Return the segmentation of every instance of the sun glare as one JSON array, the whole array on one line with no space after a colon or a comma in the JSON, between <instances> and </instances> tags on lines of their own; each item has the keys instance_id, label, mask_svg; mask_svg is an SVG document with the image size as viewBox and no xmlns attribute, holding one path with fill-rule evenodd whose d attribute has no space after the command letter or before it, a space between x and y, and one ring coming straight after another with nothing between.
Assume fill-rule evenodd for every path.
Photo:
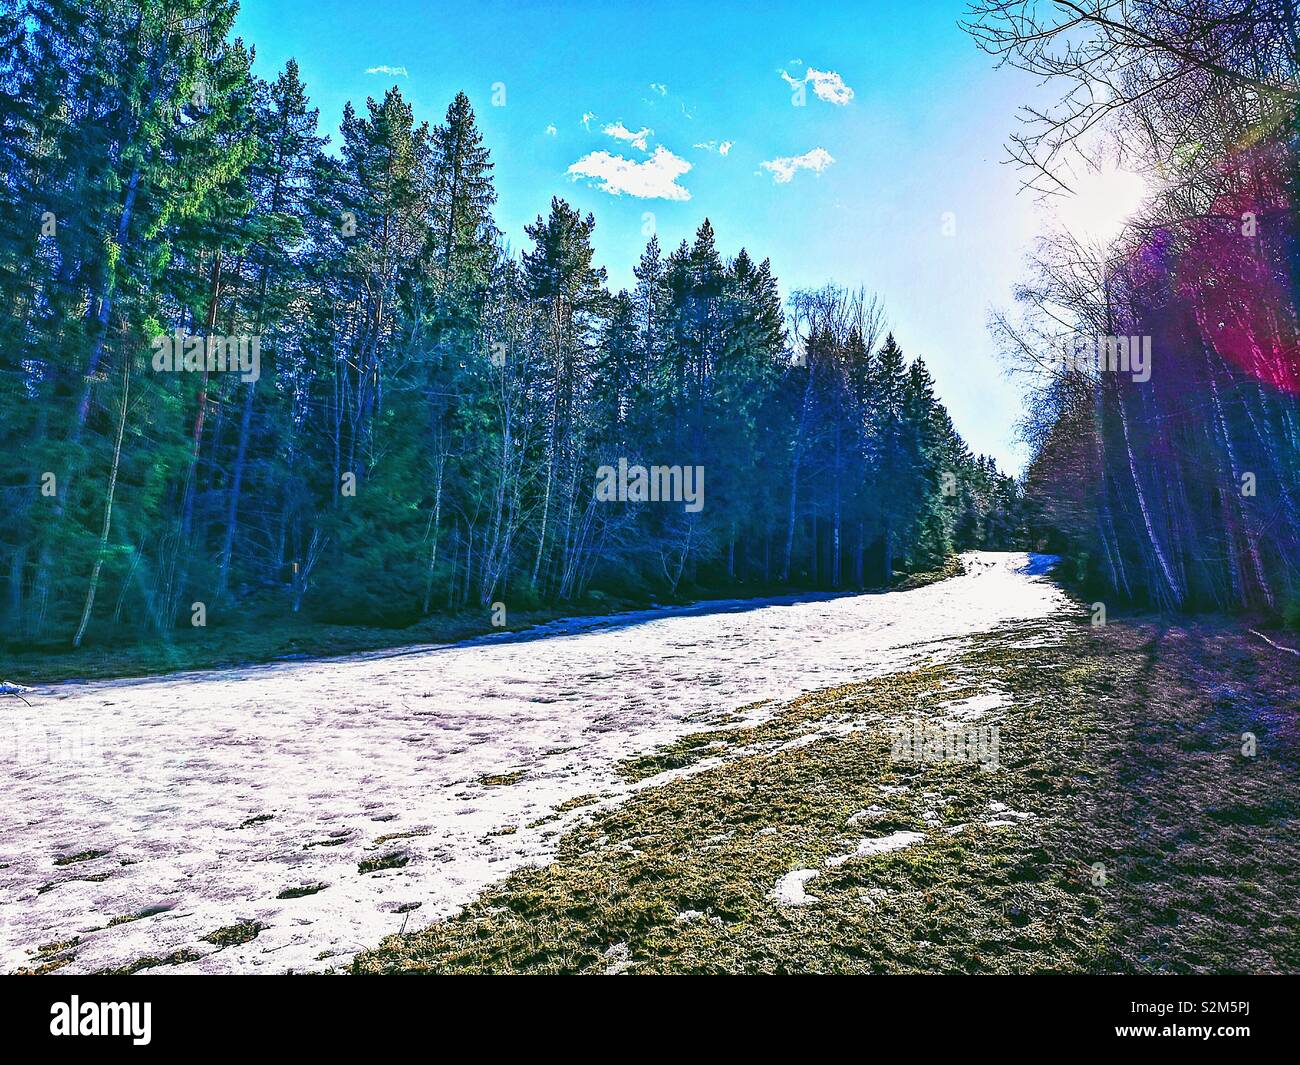
<instances>
[{"instance_id":1,"label":"sun glare","mask_svg":"<svg viewBox=\"0 0 1300 1065\"><path fill-rule=\"evenodd\" d=\"M1082 241L1106 243L1118 236L1128 219L1136 214L1149 192L1147 181L1143 176L1114 166L1109 166L1101 169L1085 171L1070 183L1072 192L1053 199L1047 207L1049 218Z\"/></svg>"}]
</instances>

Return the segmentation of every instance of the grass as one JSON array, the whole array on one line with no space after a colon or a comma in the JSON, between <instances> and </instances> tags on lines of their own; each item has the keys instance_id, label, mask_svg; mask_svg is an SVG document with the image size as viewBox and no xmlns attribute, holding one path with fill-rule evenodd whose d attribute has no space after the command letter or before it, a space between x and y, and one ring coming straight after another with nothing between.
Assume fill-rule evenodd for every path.
<instances>
[{"instance_id":1,"label":"grass","mask_svg":"<svg viewBox=\"0 0 1300 1065\"><path fill-rule=\"evenodd\" d=\"M417 838L429 835L428 829L417 829L409 831L383 834L376 837L373 841L374 845L378 845L395 840L409 838Z\"/></svg>"},{"instance_id":2,"label":"grass","mask_svg":"<svg viewBox=\"0 0 1300 1065\"><path fill-rule=\"evenodd\" d=\"M93 860L108 854L109 852L105 850L88 850L73 854L61 856L54 860L54 865L59 867Z\"/></svg>"},{"instance_id":3,"label":"grass","mask_svg":"<svg viewBox=\"0 0 1300 1065\"><path fill-rule=\"evenodd\" d=\"M555 808L556 814L563 814L578 809L598 803L600 800L599 796L594 794L589 794L576 797L565 801L559 804Z\"/></svg>"},{"instance_id":4,"label":"grass","mask_svg":"<svg viewBox=\"0 0 1300 1065\"><path fill-rule=\"evenodd\" d=\"M109 879L111 875L108 871L79 877L68 877L61 880L51 881L44 884L37 888L37 894L43 894L64 884L74 882L102 882Z\"/></svg>"},{"instance_id":5,"label":"grass","mask_svg":"<svg viewBox=\"0 0 1300 1065\"><path fill-rule=\"evenodd\" d=\"M115 916L109 920L107 927L113 927L141 920L168 911L170 907L164 906L150 907L133 914Z\"/></svg>"},{"instance_id":6,"label":"grass","mask_svg":"<svg viewBox=\"0 0 1300 1065\"><path fill-rule=\"evenodd\" d=\"M151 955L138 958L123 966L98 972L94 975L128 976L147 969L184 964L201 960L203 955L186 948L176 950L161 956Z\"/></svg>"},{"instance_id":7,"label":"grass","mask_svg":"<svg viewBox=\"0 0 1300 1065\"><path fill-rule=\"evenodd\" d=\"M351 832L345 830L324 840L312 841L303 845L303 850L319 847L332 847L342 845L351 841Z\"/></svg>"},{"instance_id":8,"label":"grass","mask_svg":"<svg viewBox=\"0 0 1300 1065\"><path fill-rule=\"evenodd\" d=\"M1275 972L1300 970L1300 929L1293 902L1300 892L1294 666L1230 626L1167 626L1142 619L1097 630L1072 626L1063 639L1039 623L994 633L948 663L806 696L780 708L765 723L697 734L622 767L629 780L675 770L615 809L596 813L562 838L556 862L514 873L453 918L386 941L354 959L356 973L1075 972ZM912 762L893 759L888 728L904 720L936 720L941 704L991 690L1004 691L1007 704L978 721L999 727L999 771L987 772L970 762ZM888 854L849 858L859 841L904 831L925 833L924 841ZM771 897L778 880L799 868L817 872L805 885L812 905L786 906ZM1247 731L1257 737L1254 757L1240 753Z\"/></svg>"},{"instance_id":9,"label":"grass","mask_svg":"<svg viewBox=\"0 0 1300 1065\"><path fill-rule=\"evenodd\" d=\"M65 940L44 944L38 947L31 966L20 968L13 975L44 975L54 972L73 962L76 956L74 948L80 943L80 937L76 936Z\"/></svg>"},{"instance_id":10,"label":"grass","mask_svg":"<svg viewBox=\"0 0 1300 1065\"><path fill-rule=\"evenodd\" d=\"M898 591L912 590L950 578L963 575L964 567L959 557L951 556L936 570L899 575L892 586L891 590Z\"/></svg>"},{"instance_id":11,"label":"grass","mask_svg":"<svg viewBox=\"0 0 1300 1065\"><path fill-rule=\"evenodd\" d=\"M358 865L358 871L363 874L394 868L400 868L409 863L410 855L400 852L390 852L383 855L361 861Z\"/></svg>"},{"instance_id":12,"label":"grass","mask_svg":"<svg viewBox=\"0 0 1300 1065\"><path fill-rule=\"evenodd\" d=\"M1300 730L1297 718L1297 672L1291 656L1270 649L1234 625L1207 623L1188 627L1146 623L1127 630L1132 668L1117 680L1116 701L1124 710L1119 726L1098 730L1094 749L1105 771L1079 818L1096 832L1089 857L1115 869L1111 912L1123 934L1115 939L1106 966L1115 972L1300 972L1300 917L1294 905L1300 894L1300 801ZM1108 654L1117 640L1102 641Z\"/></svg>"},{"instance_id":13,"label":"grass","mask_svg":"<svg viewBox=\"0 0 1300 1065\"><path fill-rule=\"evenodd\" d=\"M325 889L328 885L321 883L304 885L287 888L279 893L276 898L280 900L292 899L309 896Z\"/></svg>"},{"instance_id":14,"label":"grass","mask_svg":"<svg viewBox=\"0 0 1300 1065\"><path fill-rule=\"evenodd\" d=\"M264 927L259 921L246 921L217 929L203 937L204 941L215 945L220 948L238 945L249 942L257 937Z\"/></svg>"}]
</instances>

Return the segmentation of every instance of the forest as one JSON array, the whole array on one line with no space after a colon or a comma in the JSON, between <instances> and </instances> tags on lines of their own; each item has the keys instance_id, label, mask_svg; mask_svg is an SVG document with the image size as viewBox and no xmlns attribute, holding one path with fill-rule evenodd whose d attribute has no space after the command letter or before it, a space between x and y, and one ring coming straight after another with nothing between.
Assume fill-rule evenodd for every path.
<instances>
[{"instance_id":1,"label":"forest","mask_svg":"<svg viewBox=\"0 0 1300 1065\"><path fill-rule=\"evenodd\" d=\"M0 7L0 434L8 461L0 475L0 629L11 648L159 640L192 626L272 625L288 617L399 626L439 613L727 590L887 588L900 574L940 569L957 549L1018 544L1023 503L1017 483L963 444L921 358L908 358L874 297L834 286L782 295L772 263L745 248L725 249L705 218L689 242L608 250L637 262L633 289L613 292L596 260L596 219L547 192L525 234L503 234L494 223L493 162L468 96L458 92L439 122L418 116L397 88L345 110L336 138L327 132L293 61L268 82L253 73L253 46L233 36L233 0L12 0ZM1218 364L1209 368L1234 411L1235 461L1259 470L1259 501L1233 500L1225 479L1217 494L1226 545L1255 543L1259 569L1188 573L1189 559L1165 545L1180 595L1233 579L1240 594L1281 587L1279 552L1297 527L1287 501L1270 535L1246 516L1276 499L1284 454L1267 454L1252 433L1293 425L1294 408L1258 392L1249 410ZM598 470L622 464L701 469L708 487L701 506L597 498ZM1130 587L1142 584L1138 545L1123 497L1133 486L1126 465L1075 502L1094 511ZM1109 427L1127 410L1133 448L1153 446L1133 396L1098 397ZM1032 471L1035 484L1051 480L1048 457L1079 438L1065 420ZM1163 535L1178 518L1167 480L1156 516ZM1084 401L1061 390L1063 416Z\"/></svg>"},{"instance_id":2,"label":"forest","mask_svg":"<svg viewBox=\"0 0 1300 1065\"><path fill-rule=\"evenodd\" d=\"M1008 148L1029 189L1045 196L1068 195L1075 177L1101 158L1115 160L1148 178L1149 200L1116 241L1100 247L1057 232L1043 239L1019 296L1020 314L997 314L992 324L1016 372L1024 374L1031 400L1023 428L1033 451L1025 479L1033 535L1071 558L1073 574L1109 602L1132 602L1159 609L1245 612L1300 623L1300 323L1300 235L1297 231L1300 26L1291 0L1169 0L1138 4L1053 4L979 0L965 28L1000 62L1038 77L1049 90L1049 103L1028 108ZM1055 357L1077 338L1138 338L1151 349L1145 379Z\"/></svg>"}]
</instances>

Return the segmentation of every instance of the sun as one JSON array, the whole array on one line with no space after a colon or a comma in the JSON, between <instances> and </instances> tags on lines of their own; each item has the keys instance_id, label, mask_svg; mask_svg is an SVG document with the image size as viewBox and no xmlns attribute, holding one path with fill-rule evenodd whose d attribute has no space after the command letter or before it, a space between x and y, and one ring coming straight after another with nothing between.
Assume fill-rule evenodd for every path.
<instances>
[{"instance_id":1,"label":"sun","mask_svg":"<svg viewBox=\"0 0 1300 1065\"><path fill-rule=\"evenodd\" d=\"M1068 183L1072 191L1052 198L1047 210L1052 220L1082 242L1107 244L1118 236L1129 219L1136 214L1151 192L1146 177L1113 165L1108 165L1097 169L1088 168Z\"/></svg>"}]
</instances>

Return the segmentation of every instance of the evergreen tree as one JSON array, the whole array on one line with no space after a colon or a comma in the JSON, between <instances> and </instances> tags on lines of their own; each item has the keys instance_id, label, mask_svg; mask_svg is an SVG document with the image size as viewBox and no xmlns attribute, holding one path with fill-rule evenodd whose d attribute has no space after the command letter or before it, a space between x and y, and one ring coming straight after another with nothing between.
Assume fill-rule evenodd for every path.
<instances>
[{"instance_id":1,"label":"evergreen tree","mask_svg":"<svg viewBox=\"0 0 1300 1065\"><path fill-rule=\"evenodd\" d=\"M727 260L709 220L667 255L652 236L635 266L635 288L612 296L594 259L595 219L558 198L525 232L530 247L511 257L494 222L493 166L467 97L458 93L436 127L420 122L397 88L343 113L338 153L331 154L295 62L266 83L251 73L252 50L231 36L232 0L110 4L97 0L23 0L0 13L0 441L14 457L0 480L8 520L0 528L0 622L9 641L169 640L201 602L214 629L293 617L398 625L438 611L555 603L602 590L636 596L772 584L860 588L939 561L950 549L1012 543L1020 500L1014 482L966 451L920 362L908 366L892 336L877 350L880 308L840 289L794 294L786 310L770 263L741 248ZM621 464L705 470L704 508L597 500L597 469ZM259 373L248 379L208 364L155 368L160 341L218 345L240 336L258 340Z\"/></svg>"}]
</instances>

